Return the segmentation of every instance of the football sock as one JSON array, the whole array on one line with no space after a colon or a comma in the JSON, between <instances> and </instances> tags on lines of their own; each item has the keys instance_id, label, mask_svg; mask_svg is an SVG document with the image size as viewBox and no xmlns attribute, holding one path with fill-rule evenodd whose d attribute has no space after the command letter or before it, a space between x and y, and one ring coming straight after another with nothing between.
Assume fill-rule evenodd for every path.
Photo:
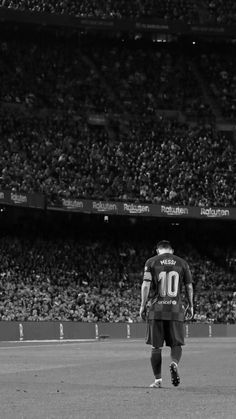
<instances>
[{"instance_id":1,"label":"football sock","mask_svg":"<svg viewBox=\"0 0 236 419\"><path fill-rule=\"evenodd\" d=\"M171 347L171 357L172 361L176 363L177 364L178 364L181 358L182 354L182 347L180 346L173 346L175 347Z\"/></svg>"},{"instance_id":2,"label":"football sock","mask_svg":"<svg viewBox=\"0 0 236 419\"><path fill-rule=\"evenodd\" d=\"M151 363L154 375L156 379L162 378L161 377L161 368L162 360L161 349L159 348L152 348L151 357Z\"/></svg>"}]
</instances>

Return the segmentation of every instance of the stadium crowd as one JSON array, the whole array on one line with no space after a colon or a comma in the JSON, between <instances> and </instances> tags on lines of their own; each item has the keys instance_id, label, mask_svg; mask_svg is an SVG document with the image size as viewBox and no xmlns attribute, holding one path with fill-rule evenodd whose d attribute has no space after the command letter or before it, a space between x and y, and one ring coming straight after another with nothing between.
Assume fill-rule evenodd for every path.
<instances>
[{"instance_id":1,"label":"stadium crowd","mask_svg":"<svg viewBox=\"0 0 236 419\"><path fill-rule=\"evenodd\" d=\"M227 139L212 128L191 129L187 125L169 121L156 115L159 109L181 110L201 117L210 116L209 110L199 94L199 89L187 58L171 51L129 46L122 48L119 43L102 48L101 42L94 42L94 38L81 42L80 47L59 39L48 40L48 36L29 41L19 36L17 40L6 40L1 43L0 70L2 85L0 94L1 144L0 168L1 188L19 192L40 192L46 194L51 204L62 198L85 198L108 199L204 206L230 206L236 204L234 191L235 161L235 149ZM105 116L105 125L98 128L88 124L88 117L92 114ZM115 114L118 120L116 132L109 130L109 122Z\"/></svg>"},{"instance_id":2,"label":"stadium crowd","mask_svg":"<svg viewBox=\"0 0 236 419\"><path fill-rule=\"evenodd\" d=\"M45 108L61 110L71 113L83 114L87 110L94 112L107 112L113 105L109 95L106 95L100 78L93 68L89 65L81 54L79 49L71 45L67 42L63 43L54 39L51 43L48 37L44 40L31 41L23 39L1 41L0 72L2 83L2 88L0 94L0 100L5 103L20 104L30 109L35 108L40 109Z\"/></svg>"},{"instance_id":3,"label":"stadium crowd","mask_svg":"<svg viewBox=\"0 0 236 419\"><path fill-rule=\"evenodd\" d=\"M111 86L117 100L129 114L154 115L158 109L178 110L191 115L213 118L213 113L204 99L198 82L192 69L191 62L186 55L172 49L157 49L150 44L146 46L126 43L125 49L123 43L111 45L109 48L104 49L103 44L89 45L89 51L93 58L94 62L109 86ZM84 52L88 54L87 48Z\"/></svg>"},{"instance_id":4,"label":"stadium crowd","mask_svg":"<svg viewBox=\"0 0 236 419\"><path fill-rule=\"evenodd\" d=\"M211 94L219 106L223 117L235 118L236 95L235 88L235 62L233 50L225 51L220 53L213 50L205 53L195 53L192 57L175 47L159 48L151 43L142 44L133 42L121 42L109 40L104 49L104 40L89 36L77 43L54 38L43 37L30 41L17 35L18 39L2 39L0 47L0 73L2 81L2 88L0 94L0 100L5 103L16 103L31 109L47 108L60 110L81 115L87 112L102 113L107 115L125 113L142 116L153 115L160 110L176 110L190 117L204 119L214 123L215 116L210 103L206 98ZM195 73L197 72L205 87L204 90Z\"/></svg>"},{"instance_id":5,"label":"stadium crowd","mask_svg":"<svg viewBox=\"0 0 236 419\"><path fill-rule=\"evenodd\" d=\"M220 24L232 24L236 22L235 4L234 0L202 0L200 3L195 0L132 0L128 1L122 0L51 0L0 0L0 6L23 11L29 10L33 12L42 12L60 14L68 14L77 17L87 17L106 18L110 17L123 18L131 18L135 19L142 18L157 18L167 20L178 20L190 23L206 23L208 22Z\"/></svg>"},{"instance_id":6,"label":"stadium crowd","mask_svg":"<svg viewBox=\"0 0 236 419\"><path fill-rule=\"evenodd\" d=\"M47 320L64 320L90 322L130 322L139 321L140 289L144 261L152 254L150 246L129 242L114 243L102 240L49 239L5 236L0 239L0 291L1 295L0 304L0 319L21 321L28 320L36 321ZM220 266L208 257L202 258L196 249L188 248L187 252L181 255L188 259L193 274L196 293L195 298L195 320L223 323L236 323L236 314L232 291L236 289L235 279L232 272L225 266Z\"/></svg>"},{"instance_id":7,"label":"stadium crowd","mask_svg":"<svg viewBox=\"0 0 236 419\"><path fill-rule=\"evenodd\" d=\"M173 50L157 49L150 43L144 46L133 43L124 45L120 42L108 45L104 49L104 42L87 37L79 46L57 40L51 41L28 41L20 39L1 42L0 69L2 88L0 94L0 100L4 102L21 104L29 108L46 108L62 110L81 114L85 112L106 113L128 112L129 114L152 115L159 109L177 110L200 117L206 117L213 118L213 114L202 93L193 71L188 57Z\"/></svg>"},{"instance_id":8,"label":"stadium crowd","mask_svg":"<svg viewBox=\"0 0 236 419\"><path fill-rule=\"evenodd\" d=\"M221 135L210 129L190 129L185 126L163 120L149 123L148 119L138 123L138 128L132 127L129 141L111 142L105 128L90 127L67 116L63 119L56 115L41 119L37 116L17 117L9 113L1 115L1 141L0 172L2 189L20 192L41 192L47 195L49 202L53 203L62 198L80 198L107 199L203 206L232 206L236 204L235 189L235 150L232 144Z\"/></svg>"},{"instance_id":9,"label":"stadium crowd","mask_svg":"<svg viewBox=\"0 0 236 419\"><path fill-rule=\"evenodd\" d=\"M178 110L185 114L192 113L201 118L212 117L212 113L201 92L191 64L187 57L166 49L153 52L152 48L109 46L105 50L99 43L76 46L46 38L39 41L3 40L1 44L0 71L2 86L0 93L0 174L1 189L27 193L40 192L46 195L50 204L56 204L62 198L87 198L182 205L211 206L236 206L235 173L236 152L233 145L223 134L216 131L213 125L203 126L200 119L196 128L161 116L157 112L164 109ZM0 242L0 320L73 320L89 322L102 321L137 321L140 301L140 282L142 278L143 261L150 256L150 249L145 250L133 243L120 243L115 246L108 241L94 241L53 240L1 237ZM226 256L230 266L216 264L213 257L202 258L197 251L190 250L184 255L191 265L197 290L195 304L195 320L235 323L233 258ZM209 72L213 75L211 88L222 107L223 116L235 117L235 97L234 56L227 64L227 59L217 62L217 54L201 58L198 69L207 81ZM79 2L37 1L31 2L2 0L2 6L25 8L90 16L97 7L97 2ZM100 127L92 125L88 117L95 114L106 116ZM131 2L99 2L104 6L130 7ZM116 129L108 124L115 114L118 122ZM175 18L181 19L187 12L178 15L172 10ZM193 1L182 1L183 9ZM72 8L79 3L80 11ZM139 0L131 4L141 5Z\"/></svg>"},{"instance_id":10,"label":"stadium crowd","mask_svg":"<svg viewBox=\"0 0 236 419\"><path fill-rule=\"evenodd\" d=\"M111 17L122 18L127 17L131 18L154 17L167 20L185 20L189 22L197 22L199 18L197 6L193 0L133 0L129 1L121 0L63 0L52 0L48 1L44 0L1 0L0 4L5 7L21 10L30 10L36 12L44 12L62 14L69 14L78 17L98 17L102 18Z\"/></svg>"},{"instance_id":11,"label":"stadium crowd","mask_svg":"<svg viewBox=\"0 0 236 419\"><path fill-rule=\"evenodd\" d=\"M175 48L158 48L151 43L143 45L136 43L129 43L115 42L109 41L105 49L103 40L96 40L92 37L86 37L79 45L57 39L49 40L48 38L28 41L20 38L16 40L2 40L1 44L0 67L0 73L2 81L2 88L0 94L0 100L5 103L16 103L31 109L47 108L61 110L79 115L87 112L102 113L106 115L124 113L143 116L154 115L160 110L177 110L188 116L203 119L214 122L214 114L196 75L197 71L208 89L218 103L223 117L235 118L236 95L235 88L235 59L232 50L221 54L214 51L203 54L194 54L193 58Z\"/></svg>"}]
</instances>

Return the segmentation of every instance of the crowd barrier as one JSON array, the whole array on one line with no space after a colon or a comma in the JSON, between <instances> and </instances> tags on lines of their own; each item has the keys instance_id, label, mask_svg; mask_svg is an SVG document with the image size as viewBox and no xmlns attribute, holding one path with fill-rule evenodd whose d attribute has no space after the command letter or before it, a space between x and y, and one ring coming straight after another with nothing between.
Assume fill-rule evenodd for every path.
<instances>
[{"instance_id":1,"label":"crowd barrier","mask_svg":"<svg viewBox=\"0 0 236 419\"><path fill-rule=\"evenodd\" d=\"M55 321L49 322L14 322L0 321L0 341L26 341L45 340L49 341L82 340L96 340L109 338L114 339L134 339L145 338L145 332L146 328L145 323L96 323L68 322L59 322ZM236 325L218 324L194 324L185 324L185 334L186 338L197 337L236 337Z\"/></svg>"},{"instance_id":2,"label":"crowd barrier","mask_svg":"<svg viewBox=\"0 0 236 419\"><path fill-rule=\"evenodd\" d=\"M127 201L120 202L114 201L103 201L79 199L57 199L57 202L53 205L46 205L47 200L45 195L41 194L15 193L8 191L4 191L0 189L0 204L15 206L20 206L26 208L34 208L58 211L108 215L131 216L146 217L192 219L202 219L236 220L236 208L208 207L201 207L168 205L162 204L163 205L152 204L134 203Z\"/></svg>"}]
</instances>

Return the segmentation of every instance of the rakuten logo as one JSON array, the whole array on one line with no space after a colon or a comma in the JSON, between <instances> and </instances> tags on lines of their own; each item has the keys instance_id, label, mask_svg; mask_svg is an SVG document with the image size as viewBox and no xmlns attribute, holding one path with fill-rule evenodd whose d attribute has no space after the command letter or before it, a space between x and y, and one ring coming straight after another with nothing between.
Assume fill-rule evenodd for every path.
<instances>
[{"instance_id":1,"label":"rakuten logo","mask_svg":"<svg viewBox=\"0 0 236 419\"><path fill-rule=\"evenodd\" d=\"M148 205L144 205L128 204L124 204L124 211L126 211L130 213L131 214L136 214L149 213L150 211L150 209Z\"/></svg>"},{"instance_id":2,"label":"rakuten logo","mask_svg":"<svg viewBox=\"0 0 236 419\"><path fill-rule=\"evenodd\" d=\"M105 202L99 201L100 202L93 201L93 209L98 211L99 212L117 212L118 210L117 205L114 203Z\"/></svg>"},{"instance_id":3,"label":"rakuten logo","mask_svg":"<svg viewBox=\"0 0 236 419\"><path fill-rule=\"evenodd\" d=\"M219 209L205 208L201 208L201 210L200 214L209 218L227 217L230 216L230 212L229 210Z\"/></svg>"},{"instance_id":4,"label":"rakuten logo","mask_svg":"<svg viewBox=\"0 0 236 419\"><path fill-rule=\"evenodd\" d=\"M163 213L170 216L177 216L188 215L188 208L183 207L179 207L167 206L161 205L161 213Z\"/></svg>"}]
</instances>

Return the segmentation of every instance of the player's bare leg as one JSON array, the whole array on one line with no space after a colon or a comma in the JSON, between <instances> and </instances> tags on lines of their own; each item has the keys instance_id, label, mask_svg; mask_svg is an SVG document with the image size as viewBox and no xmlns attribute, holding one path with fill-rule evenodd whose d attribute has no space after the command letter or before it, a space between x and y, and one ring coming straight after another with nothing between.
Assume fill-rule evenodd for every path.
<instances>
[{"instance_id":1,"label":"player's bare leg","mask_svg":"<svg viewBox=\"0 0 236 419\"><path fill-rule=\"evenodd\" d=\"M151 363L153 371L155 377L155 381L149 386L152 388L158 388L162 387L161 368L162 360L161 349L159 348L152 347L151 358Z\"/></svg>"},{"instance_id":2,"label":"player's bare leg","mask_svg":"<svg viewBox=\"0 0 236 419\"><path fill-rule=\"evenodd\" d=\"M180 346L175 346L171 347L171 359L172 361L170 365L171 380L173 385L177 387L180 383L180 378L178 369L178 365L182 355L182 347Z\"/></svg>"}]
</instances>

